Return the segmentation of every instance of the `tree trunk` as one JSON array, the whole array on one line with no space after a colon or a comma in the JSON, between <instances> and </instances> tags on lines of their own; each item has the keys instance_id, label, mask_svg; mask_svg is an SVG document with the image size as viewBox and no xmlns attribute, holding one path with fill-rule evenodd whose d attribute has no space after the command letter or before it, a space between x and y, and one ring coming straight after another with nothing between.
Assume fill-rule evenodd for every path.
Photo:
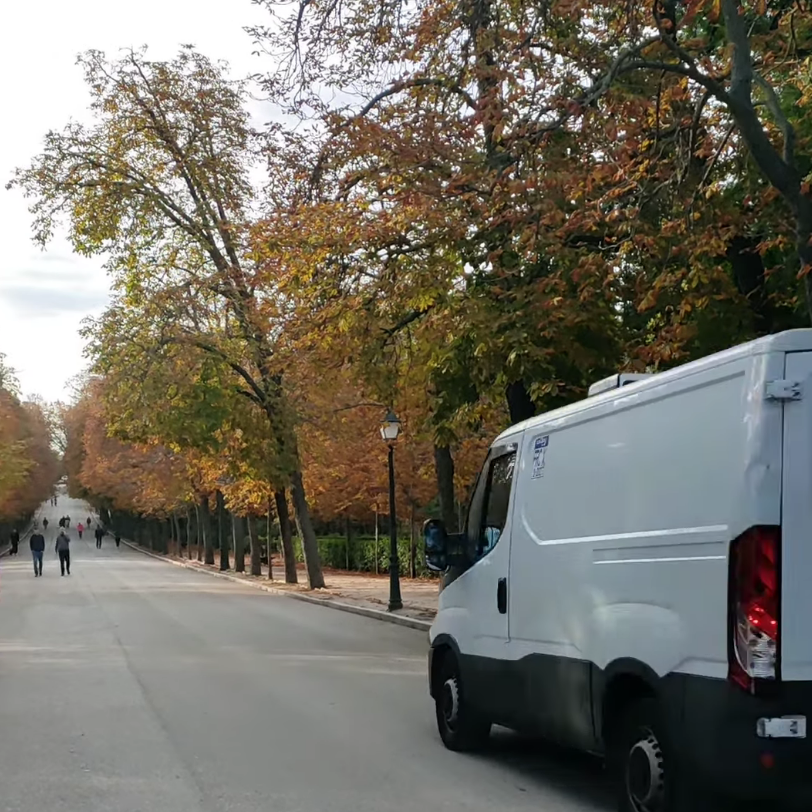
<instances>
[{"instance_id":1,"label":"tree trunk","mask_svg":"<svg viewBox=\"0 0 812 812\"><path fill-rule=\"evenodd\" d=\"M245 573L245 548L246 522L245 517L232 515L232 523L234 535L235 567L236 572L241 573Z\"/></svg>"},{"instance_id":2,"label":"tree trunk","mask_svg":"<svg viewBox=\"0 0 812 812\"><path fill-rule=\"evenodd\" d=\"M807 313L812 323L812 204L804 194L802 204L796 218L796 229L797 247L804 284L804 288L806 299Z\"/></svg>"},{"instance_id":3,"label":"tree trunk","mask_svg":"<svg viewBox=\"0 0 812 812\"><path fill-rule=\"evenodd\" d=\"M181 532L180 521L176 514L173 513L170 520L173 529L175 554L182 558L183 554L181 538Z\"/></svg>"},{"instance_id":4,"label":"tree trunk","mask_svg":"<svg viewBox=\"0 0 812 812\"><path fill-rule=\"evenodd\" d=\"M195 512L196 522L195 529L197 548L197 561L202 563L204 559L203 552L204 540L205 536L204 531L204 524L201 515L201 510L200 505L196 501L195 506ZM206 522L208 522L208 514L206 514Z\"/></svg>"},{"instance_id":5,"label":"tree trunk","mask_svg":"<svg viewBox=\"0 0 812 812\"><path fill-rule=\"evenodd\" d=\"M523 381L519 380L511 383L507 385L505 394L508 407L511 424L515 424L535 416L536 412L536 408Z\"/></svg>"},{"instance_id":6,"label":"tree trunk","mask_svg":"<svg viewBox=\"0 0 812 812\"><path fill-rule=\"evenodd\" d=\"M220 558L219 567L220 571L225 571L230 570L228 533L227 522L227 514L224 497L221 491L216 490L216 506L217 518L218 538L220 553Z\"/></svg>"},{"instance_id":7,"label":"tree trunk","mask_svg":"<svg viewBox=\"0 0 812 812\"><path fill-rule=\"evenodd\" d=\"M192 551L192 521L191 512L187 505L186 512L186 532L187 554L188 560L193 560Z\"/></svg>"},{"instance_id":8,"label":"tree trunk","mask_svg":"<svg viewBox=\"0 0 812 812\"><path fill-rule=\"evenodd\" d=\"M434 455L435 469L441 518L446 528L447 532L452 533L456 532L456 527L454 475L455 471L453 458L449 445L434 445Z\"/></svg>"},{"instance_id":9,"label":"tree trunk","mask_svg":"<svg viewBox=\"0 0 812 812\"><path fill-rule=\"evenodd\" d=\"M351 535L351 522L348 514L345 518L345 529L346 533L345 538L345 568L348 572L350 569L350 557Z\"/></svg>"},{"instance_id":10,"label":"tree trunk","mask_svg":"<svg viewBox=\"0 0 812 812\"><path fill-rule=\"evenodd\" d=\"M375 553L374 570L376 574L379 574L379 517L378 506L376 502L375 507L375 526L374 530L375 546Z\"/></svg>"},{"instance_id":11,"label":"tree trunk","mask_svg":"<svg viewBox=\"0 0 812 812\"><path fill-rule=\"evenodd\" d=\"M273 562L271 542L272 514L273 510L272 497L269 497L267 503L266 528L266 549L268 569L268 579L272 581L273 579ZM257 524L257 536L259 536L259 528Z\"/></svg>"},{"instance_id":12,"label":"tree trunk","mask_svg":"<svg viewBox=\"0 0 812 812\"><path fill-rule=\"evenodd\" d=\"M208 496L204 496L201 500L200 505L200 511L202 515L202 528L205 547L204 560L206 565L214 565L215 561L213 540L214 538L214 531Z\"/></svg>"},{"instance_id":13,"label":"tree trunk","mask_svg":"<svg viewBox=\"0 0 812 812\"><path fill-rule=\"evenodd\" d=\"M415 509L413 503L410 508L410 576L412 579L416 578L416 544L415 521Z\"/></svg>"},{"instance_id":14,"label":"tree trunk","mask_svg":"<svg viewBox=\"0 0 812 812\"><path fill-rule=\"evenodd\" d=\"M274 494L277 516L279 521L285 572L285 583L298 583L298 579L290 518L285 490L278 490Z\"/></svg>"},{"instance_id":15,"label":"tree trunk","mask_svg":"<svg viewBox=\"0 0 812 812\"><path fill-rule=\"evenodd\" d=\"M775 313L772 300L766 285L766 276L763 258L758 250L759 240L755 237L736 235L728 245L725 256L731 267L734 281L738 290L746 300L753 317L753 329L757 336L769 335L774 329Z\"/></svg>"},{"instance_id":16,"label":"tree trunk","mask_svg":"<svg viewBox=\"0 0 812 812\"><path fill-rule=\"evenodd\" d=\"M259 577L262 573L261 568L261 544L258 531L258 525L254 517L247 518L247 527L250 543L251 571L251 575ZM269 567L270 565L270 555L269 557Z\"/></svg>"},{"instance_id":17,"label":"tree trunk","mask_svg":"<svg viewBox=\"0 0 812 812\"><path fill-rule=\"evenodd\" d=\"M300 470L296 470L291 477L291 489L297 527L302 545L303 555L310 589L324 588L325 584L321 566L318 544L312 523L303 483L302 475Z\"/></svg>"}]
</instances>

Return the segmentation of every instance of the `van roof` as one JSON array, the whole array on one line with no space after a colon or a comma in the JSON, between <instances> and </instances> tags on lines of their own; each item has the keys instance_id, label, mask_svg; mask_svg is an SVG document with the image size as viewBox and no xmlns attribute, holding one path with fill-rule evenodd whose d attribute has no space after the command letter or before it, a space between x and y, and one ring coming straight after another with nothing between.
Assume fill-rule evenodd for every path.
<instances>
[{"instance_id":1,"label":"van roof","mask_svg":"<svg viewBox=\"0 0 812 812\"><path fill-rule=\"evenodd\" d=\"M669 370L603 393L539 415L509 427L499 435L496 441L498 443L526 430L547 422L551 418L562 417L584 411L617 398L628 396L630 390L640 391L660 385L666 380L675 379L744 357L777 352L789 352L812 351L812 328L785 331L753 340L681 365Z\"/></svg>"}]
</instances>

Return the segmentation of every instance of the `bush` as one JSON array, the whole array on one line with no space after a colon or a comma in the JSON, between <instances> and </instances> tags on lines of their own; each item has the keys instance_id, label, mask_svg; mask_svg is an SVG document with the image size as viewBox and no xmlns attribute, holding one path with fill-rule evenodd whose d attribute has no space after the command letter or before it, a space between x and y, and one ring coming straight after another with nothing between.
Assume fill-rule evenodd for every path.
<instances>
[{"instance_id":1,"label":"bush","mask_svg":"<svg viewBox=\"0 0 812 812\"><path fill-rule=\"evenodd\" d=\"M322 565L329 568L365 572L374 572L376 555L374 537L368 536L352 537L348 549L346 536L319 536L318 541ZM385 573L389 569L389 537L380 536L378 543L377 555L378 561L378 572ZM409 574L410 542L409 538L399 538L398 543L399 566L401 574ZM419 578L427 574L422 550L422 541L418 540L416 556L416 572ZM299 538L294 536L294 545L297 561L304 562ZM274 545L276 553L279 545Z\"/></svg>"}]
</instances>

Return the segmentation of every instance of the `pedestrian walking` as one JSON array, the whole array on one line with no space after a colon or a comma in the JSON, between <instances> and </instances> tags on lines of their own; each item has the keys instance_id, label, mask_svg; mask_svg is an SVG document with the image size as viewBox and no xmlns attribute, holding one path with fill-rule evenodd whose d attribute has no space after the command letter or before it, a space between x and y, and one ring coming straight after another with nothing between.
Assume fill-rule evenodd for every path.
<instances>
[{"instance_id":1,"label":"pedestrian walking","mask_svg":"<svg viewBox=\"0 0 812 812\"><path fill-rule=\"evenodd\" d=\"M88 516L87 519L86 526L89 528L92 524L92 517Z\"/></svg>"},{"instance_id":2,"label":"pedestrian walking","mask_svg":"<svg viewBox=\"0 0 812 812\"><path fill-rule=\"evenodd\" d=\"M45 548L45 538L41 533L35 532L30 538L30 547L32 554L35 576L36 577L42 576L43 556Z\"/></svg>"},{"instance_id":3,"label":"pedestrian walking","mask_svg":"<svg viewBox=\"0 0 812 812\"><path fill-rule=\"evenodd\" d=\"M101 549L102 545L102 540L105 534L104 529L98 524L95 531L96 545L96 549Z\"/></svg>"},{"instance_id":4,"label":"pedestrian walking","mask_svg":"<svg viewBox=\"0 0 812 812\"><path fill-rule=\"evenodd\" d=\"M81 522L79 522L76 528L78 533L79 539L82 539L83 532L85 528Z\"/></svg>"},{"instance_id":5,"label":"pedestrian walking","mask_svg":"<svg viewBox=\"0 0 812 812\"><path fill-rule=\"evenodd\" d=\"M69 549L70 539L62 530L56 540L55 550L58 554L62 577L66 574L70 575L70 547Z\"/></svg>"},{"instance_id":6,"label":"pedestrian walking","mask_svg":"<svg viewBox=\"0 0 812 812\"><path fill-rule=\"evenodd\" d=\"M48 526L49 523L47 518L43 518L43 529L46 530L47 530Z\"/></svg>"},{"instance_id":7,"label":"pedestrian walking","mask_svg":"<svg viewBox=\"0 0 812 812\"><path fill-rule=\"evenodd\" d=\"M18 548L20 539L20 535L18 530L15 528L11 531L10 538L10 555L18 555Z\"/></svg>"},{"instance_id":8,"label":"pedestrian walking","mask_svg":"<svg viewBox=\"0 0 812 812\"><path fill-rule=\"evenodd\" d=\"M66 524L65 525L67 529L68 527L69 529L71 520L69 515L68 514L65 518L65 520Z\"/></svg>"},{"instance_id":9,"label":"pedestrian walking","mask_svg":"<svg viewBox=\"0 0 812 812\"><path fill-rule=\"evenodd\" d=\"M116 530L115 537L115 543L117 548L120 547L121 538L120 533Z\"/></svg>"}]
</instances>

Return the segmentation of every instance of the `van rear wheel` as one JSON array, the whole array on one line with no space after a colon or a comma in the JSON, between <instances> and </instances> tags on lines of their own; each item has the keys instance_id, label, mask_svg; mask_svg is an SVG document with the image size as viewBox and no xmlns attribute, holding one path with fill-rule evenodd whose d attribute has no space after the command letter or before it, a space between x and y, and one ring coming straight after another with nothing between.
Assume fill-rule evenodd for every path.
<instances>
[{"instance_id":1,"label":"van rear wheel","mask_svg":"<svg viewBox=\"0 0 812 812\"><path fill-rule=\"evenodd\" d=\"M669 775L663 745L662 733L658 719L656 704L653 700L647 699L635 703L626 710L612 734L610 749L610 765L618 792L618 812L672 812L668 803Z\"/></svg>"},{"instance_id":2,"label":"van rear wheel","mask_svg":"<svg viewBox=\"0 0 812 812\"><path fill-rule=\"evenodd\" d=\"M435 691L435 706L438 729L442 740L446 747L453 751L471 751L481 748L487 740L491 729L491 722L469 704L466 699L457 661L453 654L449 653L445 656L440 672L440 676Z\"/></svg>"},{"instance_id":3,"label":"van rear wheel","mask_svg":"<svg viewBox=\"0 0 812 812\"><path fill-rule=\"evenodd\" d=\"M627 707L612 734L609 749L609 765L617 787L619 812L712 812L722 812L715 799L711 798L687 781L678 780L677 766L669 755L666 726L662 723L656 700L643 699Z\"/></svg>"}]
</instances>

